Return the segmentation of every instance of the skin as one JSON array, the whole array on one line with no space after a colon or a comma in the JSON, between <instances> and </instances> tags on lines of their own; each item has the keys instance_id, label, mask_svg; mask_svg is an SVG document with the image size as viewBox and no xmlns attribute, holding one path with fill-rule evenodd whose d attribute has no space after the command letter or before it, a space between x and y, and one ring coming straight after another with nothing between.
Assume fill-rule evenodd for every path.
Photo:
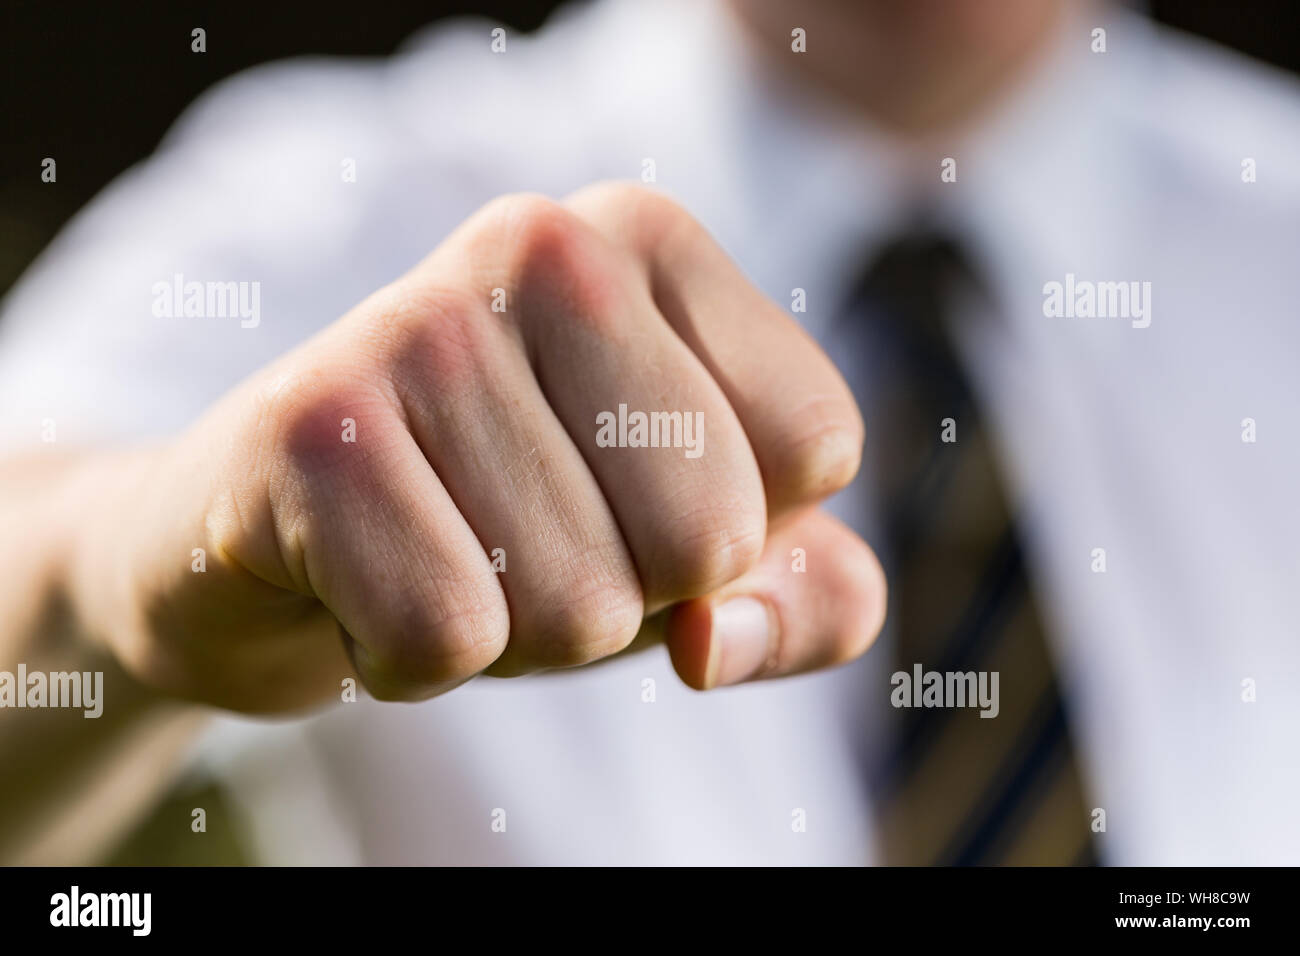
<instances>
[{"instance_id":1,"label":"skin","mask_svg":"<svg viewBox=\"0 0 1300 956\"><path fill-rule=\"evenodd\" d=\"M501 197L471 217L417 267L228 394L182 435L153 446L10 457L0 468L0 670L103 670L105 717L86 721L77 710L7 710L0 721L0 862L93 862L171 781L207 705L254 713L296 713L338 698L342 679L355 676L380 700L426 700L481 674L505 676L592 663L661 640L683 682L699 690L833 666L863 653L879 630L886 608L885 578L868 546L816 505L853 478L862 448L862 420L833 364L778 307L762 298L688 213L654 194L626 186L595 185L560 203L534 196ZM1042 1L875 3L822 0L799 8L815 56L789 56L789 20L773 0L733 0L734 13L758 48L874 121L915 140L956 128L976 114L1030 56L1059 5ZM631 409L704 412L704 455L688 460L679 449L597 448L595 415L623 404ZM805 549L807 573L791 573L792 549ZM493 572L488 553L504 548L508 571ZM493 289L506 289L507 311L492 312ZM206 572L191 571L191 551L206 550ZM356 442L342 441L343 419L355 421Z\"/></svg>"},{"instance_id":2,"label":"skin","mask_svg":"<svg viewBox=\"0 0 1300 956\"><path fill-rule=\"evenodd\" d=\"M858 467L863 427L849 392L829 360L782 311L755 292L699 225L673 203L638 188L614 185L587 189L562 204L534 195L495 200L458 229L425 262L228 396L173 445L146 453L139 465L149 501L169 500L129 543L131 572L114 592L86 594L82 620L127 623L99 636L133 675L171 694L243 711L297 709L337 695L341 676L355 672L373 695L386 700L418 700L439 694L484 671L503 676L590 663L628 648L649 616L730 586L770 603L774 628L752 673L708 674L709 657L728 655L699 613L673 615L662 629L682 678L693 686L795 672L848 659L863 651L881 622L884 581L865 544L810 506L849 481ZM596 413L624 403L631 408L701 410L706 424L706 454L692 461L677 449L597 448ZM806 541L815 548L814 574L773 574L790 563L787 543ZM826 621L827 588L853 591L855 614ZM193 574L188 556L196 542L208 552L206 574ZM504 548L508 572L494 573L487 552ZM356 442L342 441L344 419L356 421ZM496 288L505 289L506 312L491 311Z\"/></svg>"},{"instance_id":3,"label":"skin","mask_svg":"<svg viewBox=\"0 0 1300 956\"><path fill-rule=\"evenodd\" d=\"M13 463L3 500L38 500L40 511L6 508L7 541L34 541L36 552L5 576L4 602L22 625L6 631L3 660L37 669L56 652L109 669L109 722L64 720L64 746L152 725L163 766L185 739L167 729L192 715L182 700L253 713L295 712L338 698L342 680L355 675L377 699L412 702L445 693L479 674L508 676L593 663L638 644L665 641L680 678L699 690L835 665L862 654L880 629L886 602L884 576L869 547L815 504L850 481L858 468L864 428L848 389L827 357L786 314L754 289L697 222L673 202L638 187L604 183L559 202L528 195L502 197L473 215L418 266L224 397L185 433L159 446ZM703 413L704 454L688 459L680 448L598 448L596 414L619 407ZM10 713L53 734L53 710L6 712L7 748L29 757L28 780L54 784L60 760L42 769L20 745ZM28 828L9 827L17 859L36 857ZM7 788L8 806L43 807L30 788ZM488 553L504 548L508 571L494 572ZM791 551L806 552L807 573L791 572ZM206 551L204 573L191 569L194 548ZM506 312L492 311L495 289L505 290ZM355 422L355 441L344 441L344 419Z\"/></svg>"},{"instance_id":4,"label":"skin","mask_svg":"<svg viewBox=\"0 0 1300 956\"><path fill-rule=\"evenodd\" d=\"M785 0L728 0L728 9L754 45L769 58L773 69L790 71L859 114L864 122L886 129L901 141L922 145L937 138L949 144L979 122L986 110L1019 81L1047 46L1047 40L1070 8L1088 9L1091 0L883 0L815 0L793 6ZM791 55L791 30L797 26L806 30L807 53Z\"/></svg>"}]
</instances>

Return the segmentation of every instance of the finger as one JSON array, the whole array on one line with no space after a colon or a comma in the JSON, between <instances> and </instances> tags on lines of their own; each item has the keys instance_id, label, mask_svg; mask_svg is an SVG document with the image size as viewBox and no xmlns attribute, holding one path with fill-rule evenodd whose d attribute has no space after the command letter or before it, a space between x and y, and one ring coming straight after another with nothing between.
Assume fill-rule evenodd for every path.
<instances>
[{"instance_id":1,"label":"finger","mask_svg":"<svg viewBox=\"0 0 1300 956\"><path fill-rule=\"evenodd\" d=\"M338 621L352 643L349 650L359 677L375 698L416 701L450 689L489 665L506 647L509 623L504 597L486 555L393 408L392 399L373 385L349 382L347 371L290 389L292 397L279 399L286 463L279 482L277 526L282 531L281 551L299 556L295 577L301 578Z\"/></svg>"},{"instance_id":2,"label":"finger","mask_svg":"<svg viewBox=\"0 0 1300 956\"><path fill-rule=\"evenodd\" d=\"M604 183L582 189L564 202L586 219L611 242L630 251L644 266L659 311L719 384L749 438L763 478L769 515L774 517L804 504L814 503L848 485L860 464L864 427L851 392L829 358L789 316L756 289L704 229L682 209L658 193L626 184Z\"/></svg>"},{"instance_id":3,"label":"finger","mask_svg":"<svg viewBox=\"0 0 1300 956\"><path fill-rule=\"evenodd\" d=\"M477 274L485 303L493 286L505 291L507 328L515 333L543 394L594 476L630 551L642 588L646 614L676 601L711 592L751 567L761 551L766 519L760 475L746 436L718 385L657 313L647 287L627 258L575 215L547 199L511 197L492 204L470 221L448 246L439 270L460 274Z\"/></svg>"},{"instance_id":4,"label":"finger","mask_svg":"<svg viewBox=\"0 0 1300 956\"><path fill-rule=\"evenodd\" d=\"M671 612L666 638L673 664L682 680L695 689L704 689L835 666L857 657L871 645L883 624L886 602L885 578L877 559L865 543L840 522L821 511L809 510L773 529L758 567L714 595L680 605Z\"/></svg>"},{"instance_id":5,"label":"finger","mask_svg":"<svg viewBox=\"0 0 1300 956\"><path fill-rule=\"evenodd\" d=\"M481 296L422 292L412 326L391 356L390 377L396 384L413 436L490 560L503 588L510 613L510 641L504 653L487 671L494 676L509 676L547 667L575 666L618 652L634 639L642 618L642 596L637 571L617 523L594 476L537 384L520 341L490 308L491 295L485 289Z\"/></svg>"}]
</instances>

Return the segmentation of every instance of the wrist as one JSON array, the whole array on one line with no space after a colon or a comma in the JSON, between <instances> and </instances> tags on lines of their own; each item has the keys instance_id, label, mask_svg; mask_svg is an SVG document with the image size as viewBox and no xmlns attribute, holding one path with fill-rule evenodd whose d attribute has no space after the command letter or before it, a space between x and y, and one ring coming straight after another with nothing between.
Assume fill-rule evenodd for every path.
<instances>
[{"instance_id":1,"label":"wrist","mask_svg":"<svg viewBox=\"0 0 1300 956\"><path fill-rule=\"evenodd\" d=\"M70 471L56 496L57 523L53 537L59 548L55 561L58 593L62 594L70 638L91 652L119 655L119 649L142 634L144 619L139 583L144 553L140 537L161 504L155 485L160 468L161 449L150 446L90 456Z\"/></svg>"}]
</instances>

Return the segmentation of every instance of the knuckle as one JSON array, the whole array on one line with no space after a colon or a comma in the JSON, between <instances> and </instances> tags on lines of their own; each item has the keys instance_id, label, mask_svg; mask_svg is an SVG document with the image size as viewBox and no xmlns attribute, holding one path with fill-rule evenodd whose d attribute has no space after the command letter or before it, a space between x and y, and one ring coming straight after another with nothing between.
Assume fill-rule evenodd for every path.
<instances>
[{"instance_id":1,"label":"knuckle","mask_svg":"<svg viewBox=\"0 0 1300 956\"><path fill-rule=\"evenodd\" d=\"M538 234L521 248L514 275L514 283L524 307L524 314L561 315L568 319L604 327L604 322L618 313L628 275L611 250L603 248L599 237L586 231L588 227L579 222L577 226L563 230Z\"/></svg>"},{"instance_id":2,"label":"knuckle","mask_svg":"<svg viewBox=\"0 0 1300 956\"><path fill-rule=\"evenodd\" d=\"M597 215L610 218L630 231L632 235L651 240L672 229L698 227L696 220L678 203L661 192L633 182L617 180L608 180L595 183L579 190L569 200L575 207L593 210Z\"/></svg>"},{"instance_id":3,"label":"knuckle","mask_svg":"<svg viewBox=\"0 0 1300 956\"><path fill-rule=\"evenodd\" d=\"M861 464L865 427L854 403L846 398L821 399L797 414L792 432L795 436L776 452L774 467L777 497L785 501L810 501L819 500L849 485L856 475Z\"/></svg>"},{"instance_id":4,"label":"knuckle","mask_svg":"<svg viewBox=\"0 0 1300 956\"><path fill-rule=\"evenodd\" d=\"M278 376L265 387L257 403L261 435L292 464L299 474L313 476L359 467L382 445L382 438L388 435L392 407L388 396L375 385L360 381L355 373L326 367L316 367ZM364 435L367 441L353 440Z\"/></svg>"},{"instance_id":5,"label":"knuckle","mask_svg":"<svg viewBox=\"0 0 1300 956\"><path fill-rule=\"evenodd\" d=\"M360 665L372 693L420 694L418 690L468 679L488 667L504 650L508 637L509 625L503 601L460 610L436 620L431 620L427 611L419 606L411 606L396 617L397 623L384 638L364 647L365 663Z\"/></svg>"},{"instance_id":6,"label":"knuckle","mask_svg":"<svg viewBox=\"0 0 1300 956\"><path fill-rule=\"evenodd\" d=\"M739 577L757 564L763 549L766 533L765 517L762 509L741 507L734 504L729 506L701 508L669 524L670 538L662 547L654 566L658 569L654 590L656 594L678 599L702 596Z\"/></svg>"},{"instance_id":7,"label":"knuckle","mask_svg":"<svg viewBox=\"0 0 1300 956\"><path fill-rule=\"evenodd\" d=\"M499 282L516 304L505 309L518 323L553 316L564 316L567 321L578 321L612 331L611 320L619 314L629 276L628 266L591 225L564 205L542 196L519 194L496 199L485 210L478 235L479 247L472 253L479 261L497 264L491 271L500 273Z\"/></svg>"},{"instance_id":8,"label":"knuckle","mask_svg":"<svg viewBox=\"0 0 1300 956\"><path fill-rule=\"evenodd\" d=\"M530 633L526 640L528 658L540 667L563 667L578 666L616 654L630 645L639 631L643 614L643 606L639 589L634 583L629 585L606 585L580 595L559 600L530 618Z\"/></svg>"},{"instance_id":9,"label":"knuckle","mask_svg":"<svg viewBox=\"0 0 1300 956\"><path fill-rule=\"evenodd\" d=\"M478 234L494 247L493 252L499 257L503 249L508 251L517 271L527 271L536 264L572 269L591 242L587 227L580 218L560 204L546 197L532 194L514 194L493 200L483 211L484 228Z\"/></svg>"},{"instance_id":10,"label":"knuckle","mask_svg":"<svg viewBox=\"0 0 1300 956\"><path fill-rule=\"evenodd\" d=\"M579 215L544 195L518 194L496 198L477 215L468 249L468 261L495 287L506 290L505 322L534 327L561 316L565 323L583 325L609 337L616 337L630 282L636 277L629 260Z\"/></svg>"},{"instance_id":11,"label":"knuckle","mask_svg":"<svg viewBox=\"0 0 1300 956\"><path fill-rule=\"evenodd\" d=\"M566 204L581 208L605 207L623 208L640 201L646 197L654 195L653 191L627 180L607 179L590 183L574 191L566 200Z\"/></svg>"},{"instance_id":12,"label":"knuckle","mask_svg":"<svg viewBox=\"0 0 1300 956\"><path fill-rule=\"evenodd\" d=\"M560 203L540 193L526 192L516 192L501 195L487 202L476 216L489 235L499 238L504 234L517 237L531 235L537 230L546 230L549 226L565 224L571 216Z\"/></svg>"},{"instance_id":13,"label":"knuckle","mask_svg":"<svg viewBox=\"0 0 1300 956\"><path fill-rule=\"evenodd\" d=\"M388 373L399 395L418 394L459 395L488 374L501 343L495 325L486 319L489 310L478 294L467 288L441 286L423 288L410 293L403 307L404 315L400 334L393 336L389 351Z\"/></svg>"}]
</instances>

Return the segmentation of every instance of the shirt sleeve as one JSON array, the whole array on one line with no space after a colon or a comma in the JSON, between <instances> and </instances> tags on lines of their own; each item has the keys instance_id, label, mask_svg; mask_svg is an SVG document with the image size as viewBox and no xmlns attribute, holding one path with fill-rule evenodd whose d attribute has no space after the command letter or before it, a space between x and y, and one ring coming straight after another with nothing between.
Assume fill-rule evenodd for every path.
<instances>
[{"instance_id":1,"label":"shirt sleeve","mask_svg":"<svg viewBox=\"0 0 1300 956\"><path fill-rule=\"evenodd\" d=\"M79 213L13 288L0 309L0 452L41 444L95 445L169 434L186 425L232 385L322 327L418 261L488 192L469 162L430 154L426 130L403 120L413 77L401 58L388 61L294 61L257 68L225 81L198 99L169 132L155 155L118 178Z\"/></svg>"}]
</instances>

